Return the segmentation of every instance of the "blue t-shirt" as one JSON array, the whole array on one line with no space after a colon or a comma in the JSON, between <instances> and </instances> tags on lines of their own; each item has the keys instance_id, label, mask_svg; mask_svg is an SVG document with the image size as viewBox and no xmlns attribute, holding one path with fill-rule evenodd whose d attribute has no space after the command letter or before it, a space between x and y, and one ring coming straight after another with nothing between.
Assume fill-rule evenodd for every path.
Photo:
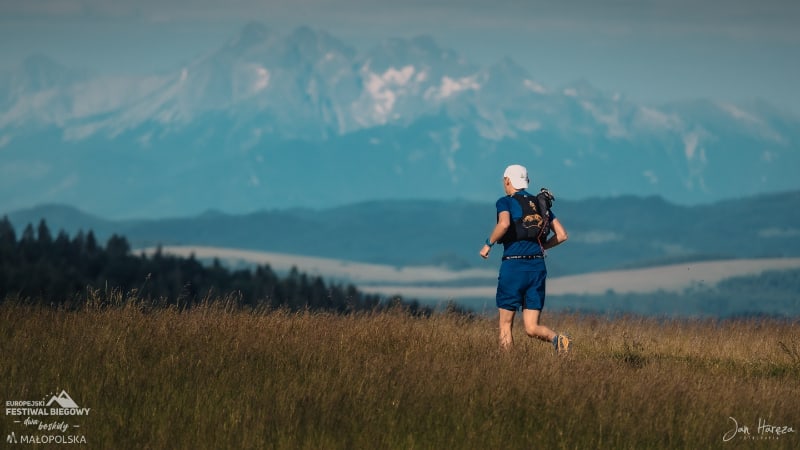
<instances>
[{"instance_id":1,"label":"blue t-shirt","mask_svg":"<svg viewBox=\"0 0 800 450\"><path fill-rule=\"evenodd\" d=\"M509 243L503 243L504 247L503 256L515 256L538 255L543 255L543 250L537 241L521 240ZM514 225L514 221L522 218L523 213L522 209L517 200L510 196L504 196L497 200L496 205L498 217L501 212L506 211L510 213L512 228ZM551 222L556 218L555 214L551 210L549 214ZM532 195L523 190L516 193ZM516 260L519 261L528 261L526 260Z\"/></svg>"}]
</instances>

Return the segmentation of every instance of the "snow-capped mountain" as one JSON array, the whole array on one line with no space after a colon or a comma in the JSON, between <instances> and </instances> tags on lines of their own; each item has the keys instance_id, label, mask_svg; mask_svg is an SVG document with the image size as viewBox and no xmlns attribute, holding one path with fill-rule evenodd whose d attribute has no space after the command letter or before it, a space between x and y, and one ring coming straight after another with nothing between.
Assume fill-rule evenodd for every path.
<instances>
[{"instance_id":1,"label":"snow-capped mountain","mask_svg":"<svg viewBox=\"0 0 800 450\"><path fill-rule=\"evenodd\" d=\"M482 68L427 37L385 40L364 53L324 32L301 26L286 36L254 22L220 47L171 72L144 76L95 76L66 68L43 56L30 57L15 71L0 74L0 209L7 210L42 203L63 202L109 216L193 214L212 207L237 213L267 207L330 205L383 197L443 197L490 198L499 192L498 175L507 163L528 164L536 186L547 185L562 195L574 198L631 193L662 195L676 201L697 202L800 187L795 173L800 164L800 120L763 103L739 105L707 100L667 105L642 105L619 94L606 94L586 81L547 87L509 57Z\"/></svg>"}]
</instances>

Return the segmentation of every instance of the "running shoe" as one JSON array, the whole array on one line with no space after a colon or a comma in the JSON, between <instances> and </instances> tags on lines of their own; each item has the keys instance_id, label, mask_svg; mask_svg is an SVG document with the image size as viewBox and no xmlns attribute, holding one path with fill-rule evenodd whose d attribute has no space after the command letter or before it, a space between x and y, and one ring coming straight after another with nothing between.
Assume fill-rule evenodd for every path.
<instances>
[{"instance_id":1,"label":"running shoe","mask_svg":"<svg viewBox=\"0 0 800 450\"><path fill-rule=\"evenodd\" d=\"M570 353L571 345L571 339L568 335L564 334L559 334L557 337L556 347L556 351L558 355Z\"/></svg>"}]
</instances>

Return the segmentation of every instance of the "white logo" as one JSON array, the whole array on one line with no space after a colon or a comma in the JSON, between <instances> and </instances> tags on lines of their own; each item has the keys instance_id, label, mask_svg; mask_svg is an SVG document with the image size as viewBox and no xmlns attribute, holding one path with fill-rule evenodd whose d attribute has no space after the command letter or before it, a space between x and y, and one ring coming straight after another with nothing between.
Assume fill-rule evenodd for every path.
<instances>
[{"instance_id":1,"label":"white logo","mask_svg":"<svg viewBox=\"0 0 800 450\"><path fill-rule=\"evenodd\" d=\"M50 406L54 402L58 403L61 408L80 408L64 389L62 392L57 396L53 395L49 401L47 402L46 406Z\"/></svg>"},{"instance_id":2,"label":"white logo","mask_svg":"<svg viewBox=\"0 0 800 450\"><path fill-rule=\"evenodd\" d=\"M91 408L80 407L64 389L59 393L54 395L50 394L49 400L45 397L41 400L5 400L5 416L10 418L21 430L20 435L13 431L6 436L6 443L11 444L87 444L86 437L83 433L81 417L90 415Z\"/></svg>"}]
</instances>

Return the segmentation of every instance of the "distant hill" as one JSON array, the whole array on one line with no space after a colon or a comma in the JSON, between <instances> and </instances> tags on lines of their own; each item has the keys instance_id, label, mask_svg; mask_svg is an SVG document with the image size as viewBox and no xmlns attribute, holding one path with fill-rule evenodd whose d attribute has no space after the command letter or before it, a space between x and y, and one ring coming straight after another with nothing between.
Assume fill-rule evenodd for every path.
<instances>
[{"instance_id":1,"label":"distant hill","mask_svg":"<svg viewBox=\"0 0 800 450\"><path fill-rule=\"evenodd\" d=\"M35 225L44 218L53 233L61 229L71 234L80 229L93 230L101 242L115 233L125 236L134 249L161 245L198 245L263 251L396 266L442 266L454 269L484 267L477 254L483 241L494 225L494 204L459 200L447 201L386 200L359 203L326 209L284 209L233 215L211 211L197 216L171 219L110 221L64 205L50 205L8 212L8 217L19 233L29 223ZM730 259L800 257L800 190L744 198L694 206L681 206L659 197L620 196L578 201L558 199L553 208L571 236L567 243L551 251L547 267L559 276L625 268L633 268L691 261ZM499 258L499 252L494 252L492 258Z\"/></svg>"}]
</instances>

